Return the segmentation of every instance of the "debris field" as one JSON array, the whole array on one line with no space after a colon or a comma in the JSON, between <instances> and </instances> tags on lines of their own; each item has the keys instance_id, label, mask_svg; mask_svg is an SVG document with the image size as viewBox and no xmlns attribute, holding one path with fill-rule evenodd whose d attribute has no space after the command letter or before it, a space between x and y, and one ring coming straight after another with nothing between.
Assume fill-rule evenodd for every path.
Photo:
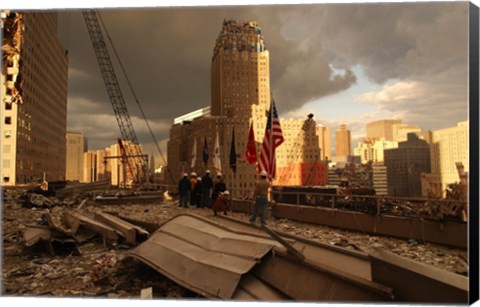
<instances>
[{"instance_id":1,"label":"debris field","mask_svg":"<svg viewBox=\"0 0 480 307\"><path fill-rule=\"evenodd\" d=\"M124 238L108 240L91 232L78 230L77 234L70 233L71 237L65 236L72 229L61 229L68 217L79 217L92 218L101 214L120 217L143 222L150 233L155 230L148 225L160 225L178 214L187 212L214 219L212 210L197 208L178 208L178 201L167 201L144 204L117 204L109 205L96 203L87 195L78 195L60 201L56 198L30 194L17 190L5 190L3 199L2 226L3 243L2 248L2 296L44 296L81 297L182 299L201 298L195 293L176 284L153 269L131 257L126 257L126 253L135 247L136 242L129 242ZM271 218L267 222L269 228L324 243L343 247L355 250L364 247L382 248L403 257L457 274L468 275L467 251L428 243L376 236L287 220ZM50 228L51 234L49 244L39 244L33 238L30 245L25 239L30 229L36 233L43 231ZM230 216L247 222L249 217L246 213L229 212ZM51 230L50 224L56 225L58 229ZM136 238L142 239L138 232Z\"/></svg>"}]
</instances>

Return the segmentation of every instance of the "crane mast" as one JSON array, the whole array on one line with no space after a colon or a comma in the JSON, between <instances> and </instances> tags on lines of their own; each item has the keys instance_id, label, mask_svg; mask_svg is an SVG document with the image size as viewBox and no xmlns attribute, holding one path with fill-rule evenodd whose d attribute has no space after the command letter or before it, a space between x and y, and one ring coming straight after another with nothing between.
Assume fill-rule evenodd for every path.
<instances>
[{"instance_id":1,"label":"crane mast","mask_svg":"<svg viewBox=\"0 0 480 307\"><path fill-rule=\"evenodd\" d=\"M123 141L129 141L134 146L124 146L127 156L131 156L135 164L140 164L140 168L136 172L134 180L138 183L142 181L146 171L147 162L142 153L135 133L117 77L105 42L96 10L83 10L82 12L93 47L107 91L121 134ZM128 168L133 168L129 164Z\"/></svg>"}]
</instances>

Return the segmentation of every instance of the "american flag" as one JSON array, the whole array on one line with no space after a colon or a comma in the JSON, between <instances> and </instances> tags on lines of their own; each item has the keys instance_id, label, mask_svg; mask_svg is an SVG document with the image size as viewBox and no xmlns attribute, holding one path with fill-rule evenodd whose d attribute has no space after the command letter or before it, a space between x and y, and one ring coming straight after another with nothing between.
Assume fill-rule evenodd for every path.
<instances>
[{"instance_id":1,"label":"american flag","mask_svg":"<svg viewBox=\"0 0 480 307\"><path fill-rule=\"evenodd\" d=\"M259 173L263 170L267 171L268 180L271 181L275 178L276 170L275 150L279 146L284 142L283 134L281 129L277 111L273 99L271 101L270 109L268 113L267 123L259 160L257 166L257 170Z\"/></svg>"}]
</instances>

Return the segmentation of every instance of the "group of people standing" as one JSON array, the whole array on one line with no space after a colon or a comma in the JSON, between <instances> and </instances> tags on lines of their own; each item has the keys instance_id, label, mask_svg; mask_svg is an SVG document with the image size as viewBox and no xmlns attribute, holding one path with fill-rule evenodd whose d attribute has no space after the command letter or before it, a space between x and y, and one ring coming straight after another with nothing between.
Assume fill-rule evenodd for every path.
<instances>
[{"instance_id":1,"label":"group of people standing","mask_svg":"<svg viewBox=\"0 0 480 307\"><path fill-rule=\"evenodd\" d=\"M184 173L178 184L178 189L180 198L179 207L188 208L189 201L191 206L195 206L199 208L212 208L216 216L218 211L223 211L225 215L229 209L229 193L221 173L217 173L215 184L208 169L204 176L200 177L193 171L188 179L188 174ZM271 188L271 184L267 179L267 173L261 170L260 177L257 183L253 194L254 204L253 213L249 220L253 223L255 222L258 214L260 214L260 220L262 226L266 224L266 214L268 206L268 194Z\"/></svg>"},{"instance_id":2,"label":"group of people standing","mask_svg":"<svg viewBox=\"0 0 480 307\"><path fill-rule=\"evenodd\" d=\"M180 198L179 207L187 208L189 202L191 206L195 206L199 208L211 208L219 195L227 191L226 185L223 177L221 173L217 173L216 181L214 182L211 176L211 172L207 170L202 178L193 171L188 179L188 173L184 173L182 179L179 180L178 189Z\"/></svg>"}]
</instances>

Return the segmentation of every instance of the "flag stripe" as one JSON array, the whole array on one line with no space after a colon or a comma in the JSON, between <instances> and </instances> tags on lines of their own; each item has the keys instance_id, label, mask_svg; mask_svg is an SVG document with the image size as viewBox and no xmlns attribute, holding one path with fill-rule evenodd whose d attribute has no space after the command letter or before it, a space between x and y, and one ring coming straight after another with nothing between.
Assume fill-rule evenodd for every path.
<instances>
[{"instance_id":1,"label":"flag stripe","mask_svg":"<svg viewBox=\"0 0 480 307\"><path fill-rule=\"evenodd\" d=\"M262 146L260 157L257 167L258 172L265 170L270 181L274 179L276 174L276 163L275 152L277 147L281 145L284 141L283 133L281 129L277 111L273 100L272 99L268 115L267 124L263 141Z\"/></svg>"}]
</instances>

